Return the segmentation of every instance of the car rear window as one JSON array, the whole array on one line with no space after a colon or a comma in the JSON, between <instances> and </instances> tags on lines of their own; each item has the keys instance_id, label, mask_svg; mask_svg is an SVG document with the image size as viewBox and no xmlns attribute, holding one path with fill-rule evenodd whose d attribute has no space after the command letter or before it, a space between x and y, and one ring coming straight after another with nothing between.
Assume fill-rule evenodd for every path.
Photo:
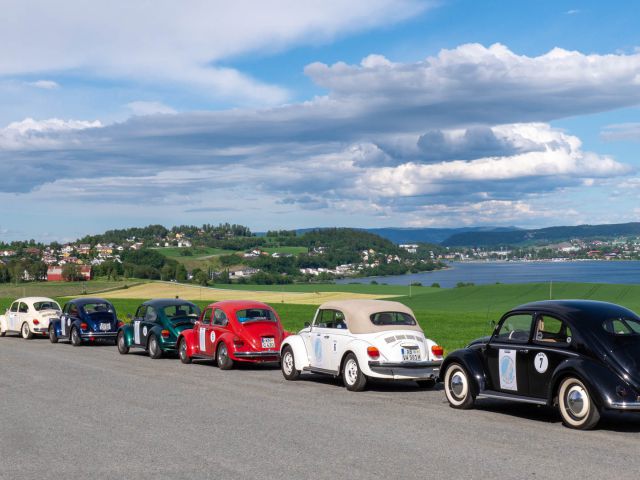
<instances>
[{"instance_id":1,"label":"car rear window","mask_svg":"<svg viewBox=\"0 0 640 480\"><path fill-rule=\"evenodd\" d=\"M95 303L88 303L83 305L82 307L85 312L90 315L95 313L104 312L109 312L113 313L114 310L111 304L104 302L97 302Z\"/></svg>"},{"instance_id":2,"label":"car rear window","mask_svg":"<svg viewBox=\"0 0 640 480\"><path fill-rule=\"evenodd\" d=\"M603 329L608 333L615 335L640 335L640 322L638 319L628 318L614 318L603 321Z\"/></svg>"},{"instance_id":3,"label":"car rear window","mask_svg":"<svg viewBox=\"0 0 640 480\"><path fill-rule=\"evenodd\" d=\"M275 313L269 309L253 308L251 309L237 310L236 315L237 320L241 323L252 321L276 321Z\"/></svg>"},{"instance_id":4,"label":"car rear window","mask_svg":"<svg viewBox=\"0 0 640 480\"><path fill-rule=\"evenodd\" d=\"M163 308L164 314L169 320L178 320L188 318L192 320L199 316L200 312L198 307L192 304L185 303L185 304L167 306Z\"/></svg>"},{"instance_id":5,"label":"car rear window","mask_svg":"<svg viewBox=\"0 0 640 480\"><path fill-rule=\"evenodd\" d=\"M59 311L61 310L60 306L55 302L49 301L44 301L40 302L35 302L34 305L34 309L37 311L41 311L51 309Z\"/></svg>"},{"instance_id":6,"label":"car rear window","mask_svg":"<svg viewBox=\"0 0 640 480\"><path fill-rule=\"evenodd\" d=\"M406 313L402 312L380 312L371 315L370 318L372 323L377 326L392 326L396 325L401 326L409 326L416 325L416 320L410 315Z\"/></svg>"}]
</instances>

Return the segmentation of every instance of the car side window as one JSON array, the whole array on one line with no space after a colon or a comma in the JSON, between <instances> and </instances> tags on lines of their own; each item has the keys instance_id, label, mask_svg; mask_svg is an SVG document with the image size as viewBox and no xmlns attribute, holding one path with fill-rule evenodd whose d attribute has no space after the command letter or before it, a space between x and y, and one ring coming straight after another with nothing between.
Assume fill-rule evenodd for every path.
<instances>
[{"instance_id":1,"label":"car side window","mask_svg":"<svg viewBox=\"0 0 640 480\"><path fill-rule=\"evenodd\" d=\"M203 313L201 323L204 325L209 325L211 324L213 311L212 309L206 309Z\"/></svg>"},{"instance_id":2,"label":"car side window","mask_svg":"<svg viewBox=\"0 0 640 480\"><path fill-rule=\"evenodd\" d=\"M144 317L144 320L148 322L155 322L157 319L157 314L154 308L149 306L146 310Z\"/></svg>"},{"instance_id":3,"label":"car side window","mask_svg":"<svg viewBox=\"0 0 640 480\"><path fill-rule=\"evenodd\" d=\"M495 335L494 339L500 342L513 343L526 343L528 342L531 330L533 318L531 314L515 314L504 319Z\"/></svg>"},{"instance_id":4,"label":"car side window","mask_svg":"<svg viewBox=\"0 0 640 480\"><path fill-rule=\"evenodd\" d=\"M227 316L226 315L223 311L219 309L215 309L213 319L213 324L219 326L226 326L228 322Z\"/></svg>"},{"instance_id":5,"label":"car side window","mask_svg":"<svg viewBox=\"0 0 640 480\"><path fill-rule=\"evenodd\" d=\"M135 318L141 319L144 318L146 312L147 306L145 305L141 305L140 308L139 306L135 315Z\"/></svg>"},{"instance_id":6,"label":"car side window","mask_svg":"<svg viewBox=\"0 0 640 480\"><path fill-rule=\"evenodd\" d=\"M534 341L537 343L548 344L556 346L565 346L571 343L572 336L570 328L561 320L547 315L538 315L536 318L536 327L534 337Z\"/></svg>"},{"instance_id":7,"label":"car side window","mask_svg":"<svg viewBox=\"0 0 640 480\"><path fill-rule=\"evenodd\" d=\"M68 312L70 316L79 317L79 310L76 304L70 304L68 311Z\"/></svg>"},{"instance_id":8,"label":"car side window","mask_svg":"<svg viewBox=\"0 0 640 480\"><path fill-rule=\"evenodd\" d=\"M22 313L28 313L28 306L26 303L22 302L21 302L19 306L19 312Z\"/></svg>"},{"instance_id":9,"label":"car side window","mask_svg":"<svg viewBox=\"0 0 640 480\"><path fill-rule=\"evenodd\" d=\"M318 315L316 323L316 326L320 328L343 329L347 329L343 312L336 310L328 310L321 310Z\"/></svg>"},{"instance_id":10,"label":"car side window","mask_svg":"<svg viewBox=\"0 0 640 480\"><path fill-rule=\"evenodd\" d=\"M15 302L11 305L10 310L12 312L16 312L18 311L18 307L19 303L17 302Z\"/></svg>"}]
</instances>

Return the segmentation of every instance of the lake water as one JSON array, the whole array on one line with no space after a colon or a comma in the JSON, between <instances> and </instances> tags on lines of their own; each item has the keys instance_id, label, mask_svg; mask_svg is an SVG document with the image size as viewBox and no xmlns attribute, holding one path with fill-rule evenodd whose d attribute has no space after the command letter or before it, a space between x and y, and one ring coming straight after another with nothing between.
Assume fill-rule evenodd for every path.
<instances>
[{"instance_id":1,"label":"lake water","mask_svg":"<svg viewBox=\"0 0 640 480\"><path fill-rule=\"evenodd\" d=\"M355 282L368 283L373 280L382 283L397 285L407 285L414 282L419 282L426 286L437 283L444 287L453 287L459 282L471 282L477 285L483 284L502 283L563 282L609 283L624 284L640 284L640 261L576 261L570 262L452 262L449 269L431 272L395 276L373 277L340 280L336 283L346 283Z\"/></svg>"}]
</instances>

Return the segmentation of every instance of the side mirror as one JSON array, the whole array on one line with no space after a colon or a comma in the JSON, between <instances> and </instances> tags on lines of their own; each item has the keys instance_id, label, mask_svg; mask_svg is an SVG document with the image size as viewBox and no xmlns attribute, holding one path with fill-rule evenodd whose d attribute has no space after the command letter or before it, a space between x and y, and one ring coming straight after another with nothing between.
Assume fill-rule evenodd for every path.
<instances>
[{"instance_id":1,"label":"side mirror","mask_svg":"<svg viewBox=\"0 0 640 480\"><path fill-rule=\"evenodd\" d=\"M310 328L310 322L304 322L304 327L306 328Z\"/></svg>"}]
</instances>

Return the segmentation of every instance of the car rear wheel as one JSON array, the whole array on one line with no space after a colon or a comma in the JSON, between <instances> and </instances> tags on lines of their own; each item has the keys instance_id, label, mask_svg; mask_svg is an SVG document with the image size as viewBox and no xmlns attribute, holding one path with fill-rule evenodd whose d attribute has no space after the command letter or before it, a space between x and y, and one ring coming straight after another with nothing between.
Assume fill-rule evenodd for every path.
<instances>
[{"instance_id":1,"label":"car rear wheel","mask_svg":"<svg viewBox=\"0 0 640 480\"><path fill-rule=\"evenodd\" d=\"M58 338L53 325L50 325L49 328L49 338L51 343L58 343Z\"/></svg>"},{"instance_id":2,"label":"car rear wheel","mask_svg":"<svg viewBox=\"0 0 640 480\"><path fill-rule=\"evenodd\" d=\"M24 322L21 329L21 335L23 339L31 339L33 338L33 334L31 331L27 322Z\"/></svg>"},{"instance_id":3,"label":"car rear wheel","mask_svg":"<svg viewBox=\"0 0 640 480\"><path fill-rule=\"evenodd\" d=\"M599 421L600 417L600 411L593 401L586 386L579 379L572 377L568 377L561 382L558 392L558 401L560 414L564 425L570 428L585 430L591 429L595 427Z\"/></svg>"},{"instance_id":4,"label":"car rear wheel","mask_svg":"<svg viewBox=\"0 0 640 480\"><path fill-rule=\"evenodd\" d=\"M124 331L120 331L118 334L117 339L117 344L118 350L120 354L125 354L129 353L129 348L126 343L125 334L124 336Z\"/></svg>"},{"instance_id":5,"label":"car rear wheel","mask_svg":"<svg viewBox=\"0 0 640 480\"><path fill-rule=\"evenodd\" d=\"M436 384L436 380L432 379L427 379L429 380L420 380L416 381L417 384L419 388L424 389L432 389Z\"/></svg>"},{"instance_id":6,"label":"car rear wheel","mask_svg":"<svg viewBox=\"0 0 640 480\"><path fill-rule=\"evenodd\" d=\"M288 380L294 380L298 379L300 375L300 371L295 369L295 361L293 352L292 347L286 346L283 350L281 362L281 369L284 377Z\"/></svg>"},{"instance_id":7,"label":"car rear wheel","mask_svg":"<svg viewBox=\"0 0 640 480\"><path fill-rule=\"evenodd\" d=\"M475 399L467 372L460 364L452 363L446 369L444 378L445 394L450 406L457 409L468 409L473 406Z\"/></svg>"},{"instance_id":8,"label":"car rear wheel","mask_svg":"<svg viewBox=\"0 0 640 480\"><path fill-rule=\"evenodd\" d=\"M367 377L362 372L360 368L355 354L349 353L346 358L342 372L343 381L348 391L361 391L365 389L367 382Z\"/></svg>"},{"instance_id":9,"label":"car rear wheel","mask_svg":"<svg viewBox=\"0 0 640 480\"><path fill-rule=\"evenodd\" d=\"M188 364L192 363L192 358L188 356L187 350L187 346L186 341L184 337L182 337L179 342L179 345L178 350L180 359L183 364Z\"/></svg>"},{"instance_id":10,"label":"car rear wheel","mask_svg":"<svg viewBox=\"0 0 640 480\"><path fill-rule=\"evenodd\" d=\"M223 370L228 370L233 368L233 360L229 356L227 347L225 343L221 341L218 347L216 355L216 359L218 367Z\"/></svg>"},{"instance_id":11,"label":"car rear wheel","mask_svg":"<svg viewBox=\"0 0 640 480\"><path fill-rule=\"evenodd\" d=\"M157 336L153 335L149 338L148 348L149 354L152 359L159 359L162 355L162 350L161 350L156 337Z\"/></svg>"},{"instance_id":12,"label":"car rear wheel","mask_svg":"<svg viewBox=\"0 0 640 480\"><path fill-rule=\"evenodd\" d=\"M79 333L77 328L73 327L71 331L70 338L70 343L74 346L76 347L81 345L82 341Z\"/></svg>"}]
</instances>

